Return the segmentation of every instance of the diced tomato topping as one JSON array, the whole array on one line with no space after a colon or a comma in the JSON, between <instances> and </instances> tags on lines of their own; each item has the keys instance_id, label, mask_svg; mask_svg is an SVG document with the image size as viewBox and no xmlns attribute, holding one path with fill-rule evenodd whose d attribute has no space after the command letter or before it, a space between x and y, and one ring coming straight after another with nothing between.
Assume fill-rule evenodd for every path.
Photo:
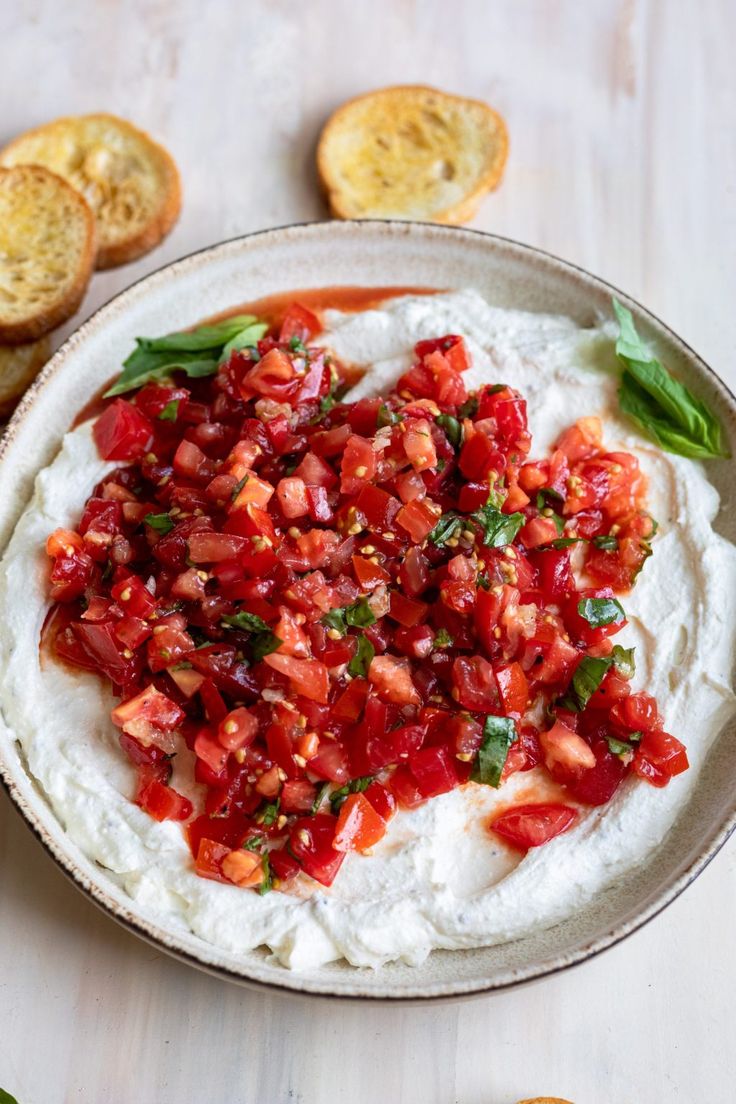
<instances>
[{"instance_id":1,"label":"diced tomato topping","mask_svg":"<svg viewBox=\"0 0 736 1104\"><path fill-rule=\"evenodd\" d=\"M480 776L481 750L498 724L514 736L499 767L499 786L519 771L544 771L580 805L602 805L632 775L660 787L687 767L687 751L665 731L663 710L645 689L631 693L631 660L610 639L628 626L618 598L632 587L650 552L655 526L645 507L646 481L633 454L605 451L600 420L585 416L563 432L548 455L532 456L525 398L503 382L470 393L463 377L471 358L462 336L449 334L417 343L411 366L389 393L342 401L349 376L333 355L312 344L322 323L309 309L295 303L259 342L223 357L215 374L199 379L178 373L108 403L92 430L101 457L121 463L93 488L76 527L56 530L48 537L50 611L41 642L55 658L106 679L116 693L120 750L138 774L134 801L154 818L184 821L196 873L241 889L289 889L304 874L330 886L348 850L367 851L384 835L398 806L410 810ZM539 846L573 824L578 812L564 804L506 807L491 829L518 849ZM170 787L174 762L186 747L175 774L197 784L191 800Z\"/></svg>"}]
</instances>

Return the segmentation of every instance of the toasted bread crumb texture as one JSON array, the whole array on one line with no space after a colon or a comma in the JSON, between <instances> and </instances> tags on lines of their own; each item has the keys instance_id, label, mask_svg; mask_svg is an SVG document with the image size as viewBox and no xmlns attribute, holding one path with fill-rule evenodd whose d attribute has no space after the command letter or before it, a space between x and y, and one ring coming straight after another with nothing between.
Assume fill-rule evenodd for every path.
<instances>
[{"instance_id":1,"label":"toasted bread crumb texture","mask_svg":"<svg viewBox=\"0 0 736 1104\"><path fill-rule=\"evenodd\" d=\"M171 156L147 135L126 121L110 115L100 114L60 119L19 136L0 153L0 164L6 166L31 163L43 165L62 176L85 197L96 216L99 248L97 267L104 268L129 261L153 248L171 229L180 211L180 186L177 168Z\"/></svg>"},{"instance_id":2,"label":"toasted bread crumb texture","mask_svg":"<svg viewBox=\"0 0 736 1104\"><path fill-rule=\"evenodd\" d=\"M334 214L344 218L376 216L429 219L444 222L464 222L473 215L482 196L499 182L507 155L508 140L504 120L486 104L423 87L411 86L384 89L348 102L333 115L323 131L318 150L318 168Z\"/></svg>"},{"instance_id":3,"label":"toasted bread crumb texture","mask_svg":"<svg viewBox=\"0 0 736 1104\"><path fill-rule=\"evenodd\" d=\"M75 311L81 301L93 267L96 249L94 217L82 197L61 178L39 166L21 166L11 169L0 169L0 343L16 344L36 339L67 318Z\"/></svg>"},{"instance_id":4,"label":"toasted bread crumb texture","mask_svg":"<svg viewBox=\"0 0 736 1104\"><path fill-rule=\"evenodd\" d=\"M0 346L0 418L8 415L17 401L39 372L50 356L51 347L49 338L45 337L28 344L12 346Z\"/></svg>"}]
</instances>

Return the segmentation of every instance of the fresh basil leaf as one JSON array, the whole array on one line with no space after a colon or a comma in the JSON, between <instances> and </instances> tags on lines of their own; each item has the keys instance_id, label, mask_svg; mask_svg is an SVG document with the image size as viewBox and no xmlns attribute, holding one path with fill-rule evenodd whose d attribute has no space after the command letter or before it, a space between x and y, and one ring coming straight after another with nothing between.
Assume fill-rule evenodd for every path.
<instances>
[{"instance_id":1,"label":"fresh basil leaf","mask_svg":"<svg viewBox=\"0 0 736 1104\"><path fill-rule=\"evenodd\" d=\"M563 708L578 712L582 712L586 707L590 698L600 685L613 662L613 655L604 657L583 656L573 675L568 691L559 703Z\"/></svg>"},{"instance_id":2,"label":"fresh basil leaf","mask_svg":"<svg viewBox=\"0 0 736 1104\"><path fill-rule=\"evenodd\" d=\"M233 615L222 616L221 623L226 627L234 628L243 631L255 633L271 632L268 625L261 617L242 610Z\"/></svg>"},{"instance_id":3,"label":"fresh basil leaf","mask_svg":"<svg viewBox=\"0 0 736 1104\"><path fill-rule=\"evenodd\" d=\"M362 596L356 602L347 607L335 608L329 611L322 618L322 623L344 635L349 627L368 627L376 622L376 618L371 609L367 596Z\"/></svg>"},{"instance_id":4,"label":"fresh basil leaf","mask_svg":"<svg viewBox=\"0 0 736 1104\"><path fill-rule=\"evenodd\" d=\"M250 652L253 660L257 662L262 660L265 656L274 652L280 647L283 641L271 632L269 631L256 634L250 639L249 644Z\"/></svg>"},{"instance_id":5,"label":"fresh basil leaf","mask_svg":"<svg viewBox=\"0 0 736 1104\"><path fill-rule=\"evenodd\" d=\"M318 790L311 809L311 814L316 814L321 806L326 796L329 792L331 783L328 781L322 783Z\"/></svg>"},{"instance_id":6,"label":"fresh basil leaf","mask_svg":"<svg viewBox=\"0 0 736 1104\"><path fill-rule=\"evenodd\" d=\"M635 647L626 648L617 644L612 648L611 657L612 661L616 670L623 678L630 679L635 675L635 660L634 655L635 651Z\"/></svg>"},{"instance_id":7,"label":"fresh basil leaf","mask_svg":"<svg viewBox=\"0 0 736 1104\"><path fill-rule=\"evenodd\" d=\"M249 477L249 473L247 472L237 483L231 494L231 501L235 502L240 493L243 489L248 481Z\"/></svg>"},{"instance_id":8,"label":"fresh basil leaf","mask_svg":"<svg viewBox=\"0 0 736 1104\"><path fill-rule=\"evenodd\" d=\"M564 502L564 497L561 493L550 487L543 487L537 492L536 501L537 509L540 511L551 504L550 499L555 503Z\"/></svg>"},{"instance_id":9,"label":"fresh basil leaf","mask_svg":"<svg viewBox=\"0 0 736 1104\"><path fill-rule=\"evenodd\" d=\"M263 880L257 888L259 895L264 895L272 890L273 886L273 877L270 862L270 857L268 853L264 853L261 859L264 875Z\"/></svg>"},{"instance_id":10,"label":"fresh basil leaf","mask_svg":"<svg viewBox=\"0 0 736 1104\"><path fill-rule=\"evenodd\" d=\"M704 459L730 456L720 423L703 401L694 396L687 387L674 378L648 350L637 333L631 313L614 298L613 309L619 324L619 334L616 344L616 352L625 367L619 391L619 404L622 410L665 450L691 458Z\"/></svg>"},{"instance_id":11,"label":"fresh basil leaf","mask_svg":"<svg viewBox=\"0 0 736 1104\"><path fill-rule=\"evenodd\" d=\"M257 342L261 340L267 331L268 325L254 320L238 332L225 344L219 357L219 364L226 363L230 358L233 352L249 348L256 348Z\"/></svg>"},{"instance_id":12,"label":"fresh basil leaf","mask_svg":"<svg viewBox=\"0 0 736 1104\"><path fill-rule=\"evenodd\" d=\"M471 517L480 525L483 531L483 545L491 547L503 547L512 543L525 521L524 515L520 513L503 514L493 503L489 502L478 510L472 513Z\"/></svg>"},{"instance_id":13,"label":"fresh basil leaf","mask_svg":"<svg viewBox=\"0 0 736 1104\"><path fill-rule=\"evenodd\" d=\"M307 351L305 344L297 335L291 337L288 344L291 352L306 353Z\"/></svg>"},{"instance_id":14,"label":"fresh basil leaf","mask_svg":"<svg viewBox=\"0 0 736 1104\"><path fill-rule=\"evenodd\" d=\"M258 851L261 846L265 843L265 836L252 836L244 842L242 846L244 850L254 851Z\"/></svg>"},{"instance_id":15,"label":"fresh basil leaf","mask_svg":"<svg viewBox=\"0 0 736 1104\"><path fill-rule=\"evenodd\" d=\"M463 437L463 430L461 422L456 418L448 414L441 414L436 419L436 423L445 433L450 443L455 450L459 449L462 443Z\"/></svg>"},{"instance_id":16,"label":"fresh basil leaf","mask_svg":"<svg viewBox=\"0 0 736 1104\"><path fill-rule=\"evenodd\" d=\"M259 321L252 315L235 315L216 323L199 326L192 330L171 333L157 338L137 338L138 344L149 351L158 352L191 352L221 348L246 328Z\"/></svg>"},{"instance_id":17,"label":"fresh basil leaf","mask_svg":"<svg viewBox=\"0 0 736 1104\"><path fill-rule=\"evenodd\" d=\"M104 398L115 396L141 387L146 383L168 377L176 370L184 371L188 376L196 378L213 374L217 371L217 359L213 356L208 356L204 353L182 353L152 352L139 347L124 361L124 369L114 385L105 392Z\"/></svg>"},{"instance_id":18,"label":"fresh basil leaf","mask_svg":"<svg viewBox=\"0 0 736 1104\"><path fill-rule=\"evenodd\" d=\"M545 545L539 547L538 551L557 550L561 550L578 543L585 542L585 538L579 537L561 537L552 541Z\"/></svg>"},{"instance_id":19,"label":"fresh basil leaf","mask_svg":"<svg viewBox=\"0 0 736 1104\"><path fill-rule=\"evenodd\" d=\"M634 750L631 744L628 743L609 736L610 737L606 737L608 747L612 754L620 757Z\"/></svg>"},{"instance_id":20,"label":"fresh basil leaf","mask_svg":"<svg viewBox=\"0 0 736 1104\"><path fill-rule=\"evenodd\" d=\"M177 399L167 403L158 415L159 420L175 422L177 420L180 401L181 400Z\"/></svg>"},{"instance_id":21,"label":"fresh basil leaf","mask_svg":"<svg viewBox=\"0 0 736 1104\"><path fill-rule=\"evenodd\" d=\"M345 618L347 625L354 627L368 627L376 622L376 618L371 608L367 597L361 596L356 602L344 609Z\"/></svg>"},{"instance_id":22,"label":"fresh basil leaf","mask_svg":"<svg viewBox=\"0 0 736 1104\"><path fill-rule=\"evenodd\" d=\"M146 524L155 531L163 535L171 531L176 526L170 517L168 513L155 514L149 513L143 519Z\"/></svg>"},{"instance_id":23,"label":"fresh basil leaf","mask_svg":"<svg viewBox=\"0 0 736 1104\"><path fill-rule=\"evenodd\" d=\"M480 574L477 579L477 585L485 590L490 590L491 586L490 579L486 575Z\"/></svg>"},{"instance_id":24,"label":"fresh basil leaf","mask_svg":"<svg viewBox=\"0 0 736 1104\"><path fill-rule=\"evenodd\" d=\"M357 649L355 654L348 664L348 673L353 677L365 677L371 662L375 654L375 650L369 639L362 633L357 639Z\"/></svg>"},{"instance_id":25,"label":"fresh basil leaf","mask_svg":"<svg viewBox=\"0 0 736 1104\"><path fill-rule=\"evenodd\" d=\"M272 825L276 820L279 814L280 802L280 798L277 798L275 802L269 803L264 807L262 813L259 817L260 823L267 827Z\"/></svg>"},{"instance_id":26,"label":"fresh basil leaf","mask_svg":"<svg viewBox=\"0 0 736 1104\"><path fill-rule=\"evenodd\" d=\"M393 411L383 402L379 407L377 415L377 428L383 428L395 425L403 421L403 417L398 413Z\"/></svg>"},{"instance_id":27,"label":"fresh basil leaf","mask_svg":"<svg viewBox=\"0 0 736 1104\"><path fill-rule=\"evenodd\" d=\"M106 392L104 397L115 396L140 387L148 382L167 377L174 371L183 371L191 378L201 378L216 373L220 359L228 345L240 337L247 331L251 342L257 341L268 328L264 323L258 323L254 316L236 316L220 323L199 327L191 331L170 334L157 338L136 338L136 348L123 363L123 371L117 381Z\"/></svg>"},{"instance_id":28,"label":"fresh basil leaf","mask_svg":"<svg viewBox=\"0 0 736 1104\"><path fill-rule=\"evenodd\" d=\"M479 407L479 401L477 396L474 395L470 397L459 407L457 415L459 419L472 418L477 414Z\"/></svg>"},{"instance_id":29,"label":"fresh basil leaf","mask_svg":"<svg viewBox=\"0 0 736 1104\"><path fill-rule=\"evenodd\" d=\"M449 540L453 538L455 534L461 531L464 525L464 521L462 517L454 511L450 511L442 516L428 535L428 539L438 547L442 547Z\"/></svg>"},{"instance_id":30,"label":"fresh basil leaf","mask_svg":"<svg viewBox=\"0 0 736 1104\"><path fill-rule=\"evenodd\" d=\"M334 608L326 613L321 619L322 623L344 636L347 631L347 627L344 608Z\"/></svg>"},{"instance_id":31,"label":"fresh basil leaf","mask_svg":"<svg viewBox=\"0 0 736 1104\"><path fill-rule=\"evenodd\" d=\"M474 781L495 787L499 786L502 773L510 747L517 739L516 725L512 718L489 715L485 718L482 741L471 777Z\"/></svg>"},{"instance_id":32,"label":"fresh basil leaf","mask_svg":"<svg viewBox=\"0 0 736 1104\"><path fill-rule=\"evenodd\" d=\"M433 647L435 649L440 649L448 647L453 644L453 639L449 632L445 628L440 628L436 633L434 638Z\"/></svg>"},{"instance_id":33,"label":"fresh basil leaf","mask_svg":"<svg viewBox=\"0 0 736 1104\"><path fill-rule=\"evenodd\" d=\"M592 543L597 549L605 551L616 551L618 548L618 541L615 536L608 534L601 534L593 538Z\"/></svg>"},{"instance_id":34,"label":"fresh basil leaf","mask_svg":"<svg viewBox=\"0 0 736 1104\"><path fill-rule=\"evenodd\" d=\"M577 610L578 614L591 626L595 628L622 622L625 618L625 614L621 604L614 598L585 598L578 601Z\"/></svg>"},{"instance_id":35,"label":"fresh basil leaf","mask_svg":"<svg viewBox=\"0 0 736 1104\"><path fill-rule=\"evenodd\" d=\"M333 792L330 796L330 803L333 814L337 814L344 801L350 794L361 793L365 791L374 780L375 776L362 776L351 781Z\"/></svg>"}]
</instances>

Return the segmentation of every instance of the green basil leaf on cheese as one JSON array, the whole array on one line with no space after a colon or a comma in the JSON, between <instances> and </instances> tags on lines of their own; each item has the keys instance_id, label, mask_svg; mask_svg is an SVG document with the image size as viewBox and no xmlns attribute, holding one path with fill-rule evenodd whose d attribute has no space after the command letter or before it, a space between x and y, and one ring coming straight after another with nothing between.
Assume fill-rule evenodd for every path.
<instances>
[{"instance_id":1,"label":"green basil leaf on cheese","mask_svg":"<svg viewBox=\"0 0 736 1104\"><path fill-rule=\"evenodd\" d=\"M474 781L498 788L509 749L518 737L514 719L492 715L485 718L482 741L471 777Z\"/></svg>"},{"instance_id":2,"label":"green basil leaf on cheese","mask_svg":"<svg viewBox=\"0 0 736 1104\"><path fill-rule=\"evenodd\" d=\"M613 309L619 324L619 332L615 352L625 367L619 391L620 409L633 420L661 447L667 451L695 459L730 457L721 425L705 403L690 392L688 388L673 377L648 350L637 333L631 313L614 298Z\"/></svg>"}]
</instances>

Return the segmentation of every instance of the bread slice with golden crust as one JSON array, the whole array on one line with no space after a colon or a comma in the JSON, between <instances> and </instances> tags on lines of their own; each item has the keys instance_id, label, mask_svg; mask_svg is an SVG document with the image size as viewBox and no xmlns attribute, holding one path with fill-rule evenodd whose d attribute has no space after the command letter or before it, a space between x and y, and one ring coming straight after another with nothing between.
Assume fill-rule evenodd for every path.
<instances>
[{"instance_id":1,"label":"bread slice with golden crust","mask_svg":"<svg viewBox=\"0 0 736 1104\"><path fill-rule=\"evenodd\" d=\"M71 316L81 303L94 266L96 251L95 217L81 195L59 176L40 166L29 165L0 169L0 345L17 344L34 341Z\"/></svg>"},{"instance_id":2,"label":"bread slice with golden crust","mask_svg":"<svg viewBox=\"0 0 736 1104\"><path fill-rule=\"evenodd\" d=\"M562 1098L550 1097L545 1096L543 1097L530 1098L518 1102L518 1104L571 1104L571 1102Z\"/></svg>"},{"instance_id":3,"label":"bread slice with golden crust","mask_svg":"<svg viewBox=\"0 0 736 1104\"><path fill-rule=\"evenodd\" d=\"M20 135L0 152L0 165L40 164L62 176L85 197L97 219L98 243L97 267L103 269L129 262L153 249L172 228L179 214L181 203L181 190L178 170L170 154L149 136L125 120L109 114L93 114L85 116L61 118Z\"/></svg>"},{"instance_id":4,"label":"bread slice with golden crust","mask_svg":"<svg viewBox=\"0 0 736 1104\"><path fill-rule=\"evenodd\" d=\"M51 344L48 337L44 337L30 344L10 346L0 346L0 418L8 417L17 402L49 358L51 350Z\"/></svg>"},{"instance_id":5,"label":"bread slice with golden crust","mask_svg":"<svg viewBox=\"0 0 736 1104\"><path fill-rule=\"evenodd\" d=\"M393 86L349 100L332 115L321 133L317 151L317 168L333 214L341 218L378 217L425 220L456 224L468 221L475 213L481 198L500 183L508 152L508 133L503 118L484 102L451 95L426 86Z\"/></svg>"}]
</instances>

